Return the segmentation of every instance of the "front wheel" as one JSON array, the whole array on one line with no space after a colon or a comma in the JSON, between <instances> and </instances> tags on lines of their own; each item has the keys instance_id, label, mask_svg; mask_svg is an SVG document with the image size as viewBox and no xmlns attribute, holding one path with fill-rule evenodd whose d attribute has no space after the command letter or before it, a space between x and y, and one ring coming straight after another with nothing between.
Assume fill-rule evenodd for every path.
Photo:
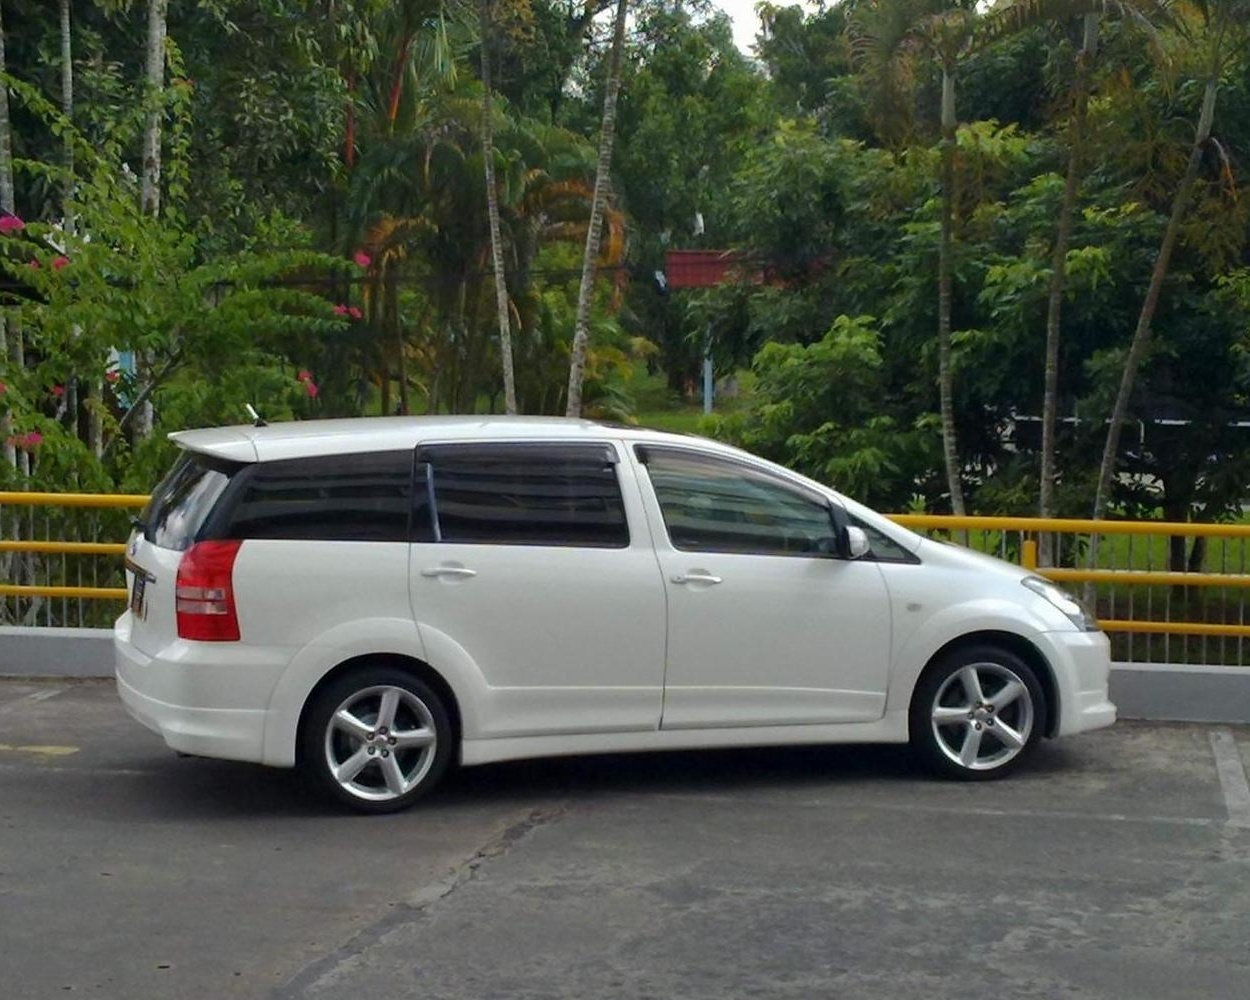
<instances>
[{"instance_id":1,"label":"front wheel","mask_svg":"<svg viewBox=\"0 0 1250 1000\"><path fill-rule=\"evenodd\" d=\"M927 767L945 776L965 780L984 780L1002 777L1014 770L1032 751L1040 737L1045 715L1045 698L1034 668L1013 653L991 645L954 650L923 676L914 693L910 716L910 736L913 750Z\"/></svg>"},{"instance_id":2,"label":"front wheel","mask_svg":"<svg viewBox=\"0 0 1250 1000\"><path fill-rule=\"evenodd\" d=\"M451 758L453 735L447 711L438 695L428 685L404 670L383 666L370 666L344 675L319 692L307 712L301 737L301 765L314 784L334 798L362 812L391 812L406 808L431 789L444 773Z\"/></svg>"}]
</instances>

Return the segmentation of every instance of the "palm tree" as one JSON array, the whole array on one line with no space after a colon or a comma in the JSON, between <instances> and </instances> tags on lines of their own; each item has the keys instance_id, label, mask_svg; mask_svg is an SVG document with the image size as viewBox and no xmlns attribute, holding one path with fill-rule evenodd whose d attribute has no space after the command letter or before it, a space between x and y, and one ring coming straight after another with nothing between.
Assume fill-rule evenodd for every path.
<instances>
[{"instance_id":1,"label":"palm tree","mask_svg":"<svg viewBox=\"0 0 1250 1000\"><path fill-rule=\"evenodd\" d=\"M1180 230L1193 199L1195 184L1210 143L1216 103L1223 75L1250 45L1250 0L1192 0L1176 22L1176 30L1198 56L1202 75L1203 94L1186 168L1176 188L1167 225L1163 235L1125 363L1109 424L1099 472L1093 512L1094 520L1105 515L1118 456L1120 435L1126 419L1136 374L1140 368L1150 339L1152 322L1168 272L1170 261ZM1091 563L1096 555L1096 546L1091 546Z\"/></svg>"},{"instance_id":2,"label":"palm tree","mask_svg":"<svg viewBox=\"0 0 1250 1000\"><path fill-rule=\"evenodd\" d=\"M12 165L11 121L9 113L8 86L0 86L0 211L15 215L15 194ZM0 436L4 441L4 454L8 464L15 467L18 461L16 449L12 442L11 427L11 417L6 413L0 422ZM7 358L10 348L6 316L0 315L0 358ZM5 53L5 34L3 20L3 4L0 2L0 74L8 73Z\"/></svg>"},{"instance_id":3,"label":"palm tree","mask_svg":"<svg viewBox=\"0 0 1250 1000\"><path fill-rule=\"evenodd\" d=\"M1065 183L1051 256L1051 272L1047 300L1040 478L1039 516L1047 518L1055 515L1054 491L1057 480L1055 437L1058 407L1058 373L1063 299L1066 285L1066 261L1084 163L1091 77L1097 53L1101 17L1111 11L1142 26L1150 33L1169 19L1167 8L1170 0L1018 0L990 11L978 31L982 43L991 41L1045 22L1060 21L1079 15L1082 19L1082 43L1076 54L1069 100L1073 111L1067 135L1068 155ZM1042 564L1053 562L1052 535L1042 535Z\"/></svg>"},{"instance_id":4,"label":"palm tree","mask_svg":"<svg viewBox=\"0 0 1250 1000\"><path fill-rule=\"evenodd\" d=\"M603 111L600 143L593 198L585 245L570 361L566 416L579 418L582 408L582 393L585 376L590 313L603 219L608 193L615 129L616 105L621 83L627 0L618 0Z\"/></svg>"},{"instance_id":5,"label":"palm tree","mask_svg":"<svg viewBox=\"0 0 1250 1000\"><path fill-rule=\"evenodd\" d=\"M952 340L954 182L957 152L956 69L972 43L976 14L950 0L870 0L856 7L848 28L856 57L877 90L878 121L897 138L901 138L896 112L901 99L906 99L917 59L924 54L936 60L941 69L940 220L938 299L939 397L945 471L952 509L957 516L966 513L962 484L954 411Z\"/></svg>"},{"instance_id":6,"label":"palm tree","mask_svg":"<svg viewBox=\"0 0 1250 1000\"><path fill-rule=\"evenodd\" d=\"M160 207L162 109L160 97L164 90L165 54L168 0L149 0L145 79L148 90L148 99L152 104L143 138L141 184L141 203L144 213L154 216L159 214Z\"/></svg>"},{"instance_id":7,"label":"palm tree","mask_svg":"<svg viewBox=\"0 0 1250 1000\"><path fill-rule=\"evenodd\" d=\"M482 144L495 298L498 321L505 396L505 411L509 414L517 414L517 403L510 321L501 234L498 195L495 174L495 155L493 129L493 109L490 56L491 21L490 0L479 0L481 70L483 91L482 120Z\"/></svg>"}]
</instances>

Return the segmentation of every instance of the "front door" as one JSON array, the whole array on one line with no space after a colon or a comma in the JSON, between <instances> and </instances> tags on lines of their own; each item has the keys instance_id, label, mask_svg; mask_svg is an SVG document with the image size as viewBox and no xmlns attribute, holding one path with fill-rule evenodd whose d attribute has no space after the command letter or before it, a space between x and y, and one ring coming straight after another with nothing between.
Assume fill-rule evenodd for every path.
<instances>
[{"instance_id":1,"label":"front door","mask_svg":"<svg viewBox=\"0 0 1250 1000\"><path fill-rule=\"evenodd\" d=\"M618 473L620 454L615 443L519 443L426 445L416 453L416 535L411 551L410 590L414 616L431 660L456 657L481 676L486 688L475 702L476 738L654 730L659 726L663 685L665 597L636 483L627 467L626 490Z\"/></svg>"},{"instance_id":2,"label":"front door","mask_svg":"<svg viewBox=\"0 0 1250 1000\"><path fill-rule=\"evenodd\" d=\"M653 491L647 499L663 528L654 532L668 599L668 648L662 728L804 725L876 720L884 714L891 635L890 607L882 574L874 562L838 558L828 498L758 466L694 449L644 446L637 452Z\"/></svg>"}]
</instances>

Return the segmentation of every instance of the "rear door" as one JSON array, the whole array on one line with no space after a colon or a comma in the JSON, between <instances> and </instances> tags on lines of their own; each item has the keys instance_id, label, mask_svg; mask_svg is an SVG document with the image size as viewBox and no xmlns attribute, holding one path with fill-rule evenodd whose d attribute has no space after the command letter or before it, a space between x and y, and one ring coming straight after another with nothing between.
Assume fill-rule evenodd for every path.
<instances>
[{"instance_id":1,"label":"rear door","mask_svg":"<svg viewBox=\"0 0 1250 1000\"><path fill-rule=\"evenodd\" d=\"M658 729L662 700L665 635L665 594L635 479L627 467L621 476L620 453L615 443L515 443L429 445L418 450L414 493L419 504L424 483L426 504L415 516L411 578L412 609L435 667L441 656L466 657L484 677L490 691L478 707L482 737Z\"/></svg>"}]
</instances>

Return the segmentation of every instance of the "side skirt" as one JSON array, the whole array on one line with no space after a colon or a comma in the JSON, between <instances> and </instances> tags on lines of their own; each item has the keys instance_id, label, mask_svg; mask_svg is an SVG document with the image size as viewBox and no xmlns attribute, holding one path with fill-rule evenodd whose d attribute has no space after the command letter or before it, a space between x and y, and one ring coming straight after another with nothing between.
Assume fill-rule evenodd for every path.
<instances>
[{"instance_id":1,"label":"side skirt","mask_svg":"<svg viewBox=\"0 0 1250 1000\"><path fill-rule=\"evenodd\" d=\"M460 764L467 766L510 760L573 755L735 747L859 743L906 743L908 739L908 712L904 710L887 713L882 719L870 722L803 726L741 727L730 729L699 729L495 738L463 741Z\"/></svg>"}]
</instances>

